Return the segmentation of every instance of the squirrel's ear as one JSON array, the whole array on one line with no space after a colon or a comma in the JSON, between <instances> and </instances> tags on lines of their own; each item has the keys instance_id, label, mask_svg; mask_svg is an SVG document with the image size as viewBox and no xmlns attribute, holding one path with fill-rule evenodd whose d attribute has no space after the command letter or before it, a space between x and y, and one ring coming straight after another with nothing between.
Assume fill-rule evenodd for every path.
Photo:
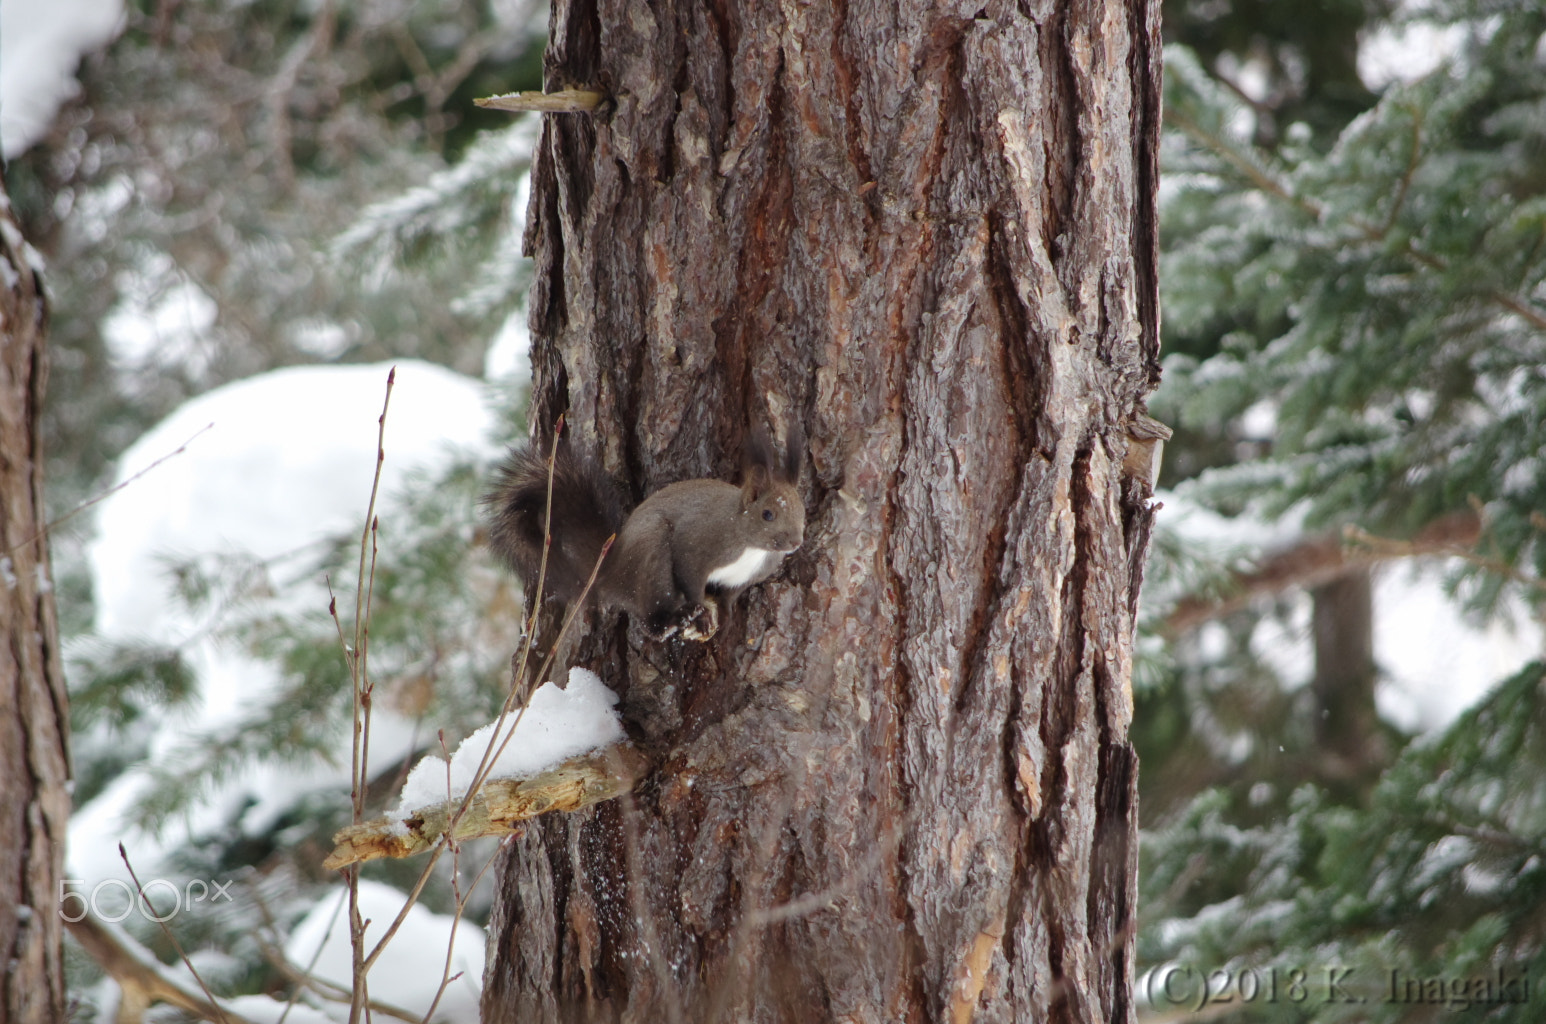
<instances>
[{"instance_id":1,"label":"squirrel's ear","mask_svg":"<svg viewBox=\"0 0 1546 1024\"><path fill-rule=\"evenodd\" d=\"M748 466L744 474L741 489L741 506L743 511L752 507L762 499L769 489L772 479L771 472L764 466L757 463Z\"/></svg>"},{"instance_id":2,"label":"squirrel's ear","mask_svg":"<svg viewBox=\"0 0 1546 1024\"><path fill-rule=\"evenodd\" d=\"M746 442L743 457L743 470L748 480L754 469L760 468L766 473L771 473L775 467L774 452L766 427L759 425L753 428Z\"/></svg>"},{"instance_id":3,"label":"squirrel's ear","mask_svg":"<svg viewBox=\"0 0 1546 1024\"><path fill-rule=\"evenodd\" d=\"M785 453L782 471L783 478L792 484L798 481L801 467L805 454L805 437L802 425L798 419L791 418L786 430Z\"/></svg>"}]
</instances>

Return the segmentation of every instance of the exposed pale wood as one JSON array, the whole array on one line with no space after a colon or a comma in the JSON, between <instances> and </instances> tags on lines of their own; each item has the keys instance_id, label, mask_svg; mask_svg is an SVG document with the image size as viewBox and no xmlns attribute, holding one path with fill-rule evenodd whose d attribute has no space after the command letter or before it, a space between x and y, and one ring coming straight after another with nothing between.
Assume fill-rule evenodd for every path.
<instances>
[{"instance_id":1,"label":"exposed pale wood","mask_svg":"<svg viewBox=\"0 0 1546 1024\"><path fill-rule=\"evenodd\" d=\"M568 759L548 772L527 779L493 778L486 781L452 831L455 840L509 834L518 823L549 812L572 812L628 791L644 772L645 762L636 749L625 743ZM334 835L335 849L322 864L327 870L338 870L348 865L382 858L403 858L428 850L446 835L450 822L461 806L461 798L418 810L403 821L383 819L343 828Z\"/></svg>"},{"instance_id":2,"label":"exposed pale wood","mask_svg":"<svg viewBox=\"0 0 1546 1024\"><path fill-rule=\"evenodd\" d=\"M525 112L529 111L550 113L569 112L589 112L595 110L605 97L603 93L592 90L568 89L548 93L528 91L504 94L474 99L475 106L513 112Z\"/></svg>"}]
</instances>

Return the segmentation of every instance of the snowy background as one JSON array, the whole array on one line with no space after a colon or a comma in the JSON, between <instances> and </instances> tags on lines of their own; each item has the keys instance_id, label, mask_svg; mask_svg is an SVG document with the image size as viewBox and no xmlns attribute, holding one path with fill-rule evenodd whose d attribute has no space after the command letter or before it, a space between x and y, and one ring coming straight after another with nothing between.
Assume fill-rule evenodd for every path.
<instances>
[{"instance_id":1,"label":"snowy background","mask_svg":"<svg viewBox=\"0 0 1546 1024\"><path fill-rule=\"evenodd\" d=\"M214 788L200 807L155 838L126 826L122 811L147 784L152 763L191 735L215 730L273 692L275 670L209 638L207 624L176 600L165 575L170 560L237 550L278 564L361 520L369 492L387 365L290 368L228 385L193 399L142 438L122 458L117 478L124 482L183 445L187 450L150 470L99 505L91 563L99 635L179 646L198 673L197 710L162 721L146 765L125 772L73 818L68 873L84 887L127 876L115 848L122 841L143 874L242 806L242 826L257 834L301 792L347 787L347 770L259 768ZM1493 684L1542 651L1540 631L1521 614L1508 624L1470 629L1440 585L1440 565L1389 567L1377 576L1376 656L1384 676L1378 695L1382 714L1404 730L1434 730L1450 722ZM59 103L72 94L77 56L111 38L122 15L118 0L0 0L0 138L7 156L21 152L44 131ZM495 426L486 383L423 362L400 363L387 426L384 520L405 473L444 465L456 451L490 453ZM128 364L198 357L200 332L213 320L212 300L190 284L153 304L119 308L105 328L114 354ZM423 1011L433 996L453 924L420 908L397 948L373 975L373 996ZM1454 43L1444 33L1417 28L1369 39L1365 47L1365 76L1373 84L1423 73ZM348 984L347 932L333 900L323 900L291 935L290 958L304 964L320 951L316 972L341 984ZM1279 527L1230 526L1171 497L1163 514L1198 545L1269 544ZM481 930L465 921L455 926L455 971L465 972L441 1003L451 1020L473 1014L484 955ZM1308 601L1288 627L1264 623L1256 642L1287 678L1309 678ZM372 741L376 760L407 755L419 743L414 723L385 712L376 716ZM524 373L525 332L513 317L488 357L488 380ZM362 887L367 918L394 917L403 895L371 882ZM577 730L607 728L606 697L585 680L575 695L594 704ZM286 595L325 616L326 595L312 579ZM234 1008L257 1019L272 1017L273 1001L246 996ZM440 784L429 765L425 793Z\"/></svg>"},{"instance_id":2,"label":"snowy background","mask_svg":"<svg viewBox=\"0 0 1546 1024\"><path fill-rule=\"evenodd\" d=\"M78 91L74 73L81 55L102 46L117 33L123 9L121 0L0 0L0 145L7 160L23 151L45 132L60 103Z\"/></svg>"}]
</instances>

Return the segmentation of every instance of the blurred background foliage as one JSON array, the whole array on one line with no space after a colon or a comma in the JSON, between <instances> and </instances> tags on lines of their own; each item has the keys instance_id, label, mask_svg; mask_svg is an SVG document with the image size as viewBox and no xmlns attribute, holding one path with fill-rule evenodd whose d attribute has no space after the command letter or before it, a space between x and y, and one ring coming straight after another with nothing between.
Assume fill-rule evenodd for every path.
<instances>
[{"instance_id":1,"label":"blurred background foliage","mask_svg":"<svg viewBox=\"0 0 1546 1024\"><path fill-rule=\"evenodd\" d=\"M1156 547L1134 731L1143 757L1140 970L1183 964L1206 970L1308 971L1312 983L1302 1002L1231 990L1207 1012L1217 1020L1427 1020L1453 1010L1429 992L1414 1002L1388 999L1391 976L1456 979L1539 976L1543 965L1542 670L1538 661L1491 683L1469 712L1435 722L1392 713L1390 669L1376 656L1375 626L1436 649L1509 616L1538 639L1546 558L1546 196L1546 12L1536 3L1322 1L1300 4L1173 0L1164 6L1167 47L1161 238L1165 379L1152 411L1176 429L1162 480L1174 510ZM1441 577L1451 601L1446 627L1423 637L1378 579L1416 566ZM1534 1021L1532 1005L1479 997L1467 1019ZM1349 967L1349 1003L1327 995L1326 970Z\"/></svg>"}]
</instances>

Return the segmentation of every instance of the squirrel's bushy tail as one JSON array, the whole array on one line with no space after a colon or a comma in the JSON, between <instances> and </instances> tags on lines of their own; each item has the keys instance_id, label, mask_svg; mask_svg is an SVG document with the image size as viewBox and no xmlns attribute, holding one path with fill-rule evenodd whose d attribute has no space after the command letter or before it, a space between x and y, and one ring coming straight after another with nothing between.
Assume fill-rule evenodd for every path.
<instances>
[{"instance_id":1,"label":"squirrel's bushy tail","mask_svg":"<svg viewBox=\"0 0 1546 1024\"><path fill-rule=\"evenodd\" d=\"M560 443L554 462L552 478L552 544L549 552L544 591L566 602L577 597L594 569L606 540L620 530L627 514L612 485L598 469ZM513 450L503 466L495 490L483 498L490 522L490 548L520 575L528 587L535 586L541 563L545 530L544 513L548 505L548 458L529 447Z\"/></svg>"}]
</instances>

